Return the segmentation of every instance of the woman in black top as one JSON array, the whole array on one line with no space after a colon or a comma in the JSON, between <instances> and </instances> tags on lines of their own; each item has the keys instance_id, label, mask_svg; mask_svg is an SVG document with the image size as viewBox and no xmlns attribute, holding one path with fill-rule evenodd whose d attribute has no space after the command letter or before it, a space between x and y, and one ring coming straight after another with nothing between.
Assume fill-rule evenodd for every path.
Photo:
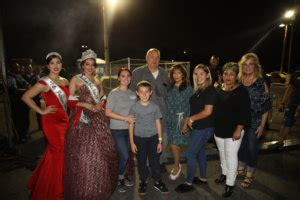
<instances>
[{"instance_id":1,"label":"woman in black top","mask_svg":"<svg viewBox=\"0 0 300 200\"><path fill-rule=\"evenodd\" d=\"M213 109L216 102L216 91L212 84L212 80L210 72L208 67L202 64L200 64L195 67L193 74L195 93L191 97L189 101L190 107L190 116L186 120L182 130L185 134L189 126L190 130L190 141L188 146L187 155L187 175L185 183L180 185L176 187L175 191L180 192L186 192L194 190L192 184L207 184L206 173L206 160L205 145L212 135L213 135L214 127ZM199 165L200 177L194 177L194 175L197 164Z\"/></svg>"},{"instance_id":2,"label":"woman in black top","mask_svg":"<svg viewBox=\"0 0 300 200\"><path fill-rule=\"evenodd\" d=\"M217 88L217 103L215 111L215 139L218 149L221 163L222 173L219 178L214 181L218 184L226 183L225 190L222 195L224 197L229 197L232 193L235 182L238 165L238 152L244 133L244 128L249 126L251 119L250 104L250 100L248 92L243 86L239 85L237 80L239 68L238 63L231 62L224 64L223 71L223 84Z\"/></svg>"}]
</instances>

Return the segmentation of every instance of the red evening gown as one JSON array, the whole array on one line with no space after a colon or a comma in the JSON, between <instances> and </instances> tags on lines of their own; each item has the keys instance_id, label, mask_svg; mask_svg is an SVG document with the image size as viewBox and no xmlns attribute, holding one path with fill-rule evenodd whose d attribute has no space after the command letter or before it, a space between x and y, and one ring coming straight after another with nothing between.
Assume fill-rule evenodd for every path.
<instances>
[{"instance_id":1,"label":"red evening gown","mask_svg":"<svg viewBox=\"0 0 300 200\"><path fill-rule=\"evenodd\" d=\"M76 116L81 113L81 107L76 107L71 113L69 127L66 136L65 156L66 164L66 170L64 186L64 200L108 200L117 185L118 175L118 160L114 142L108 124L108 118L106 117L103 109L96 112L90 111L84 108L83 111L89 120L88 124L80 122L76 122ZM79 102L85 102L95 104L90 92L87 87L84 85L80 87Z\"/></svg>"},{"instance_id":2,"label":"red evening gown","mask_svg":"<svg viewBox=\"0 0 300 200\"><path fill-rule=\"evenodd\" d=\"M56 113L52 113L41 116L42 126L43 132L47 140L48 144L42 159L34 171L31 177L28 182L28 188L31 189L30 200L58 200L62 199L63 195L63 186L64 164L64 143L65 133L68 126L69 119L67 114L54 93L50 90L47 92L42 92L41 94L45 102L46 106L55 105L58 109ZM69 94L68 86L59 86L65 92L67 99ZM44 81L40 80L39 83L46 85Z\"/></svg>"}]
</instances>

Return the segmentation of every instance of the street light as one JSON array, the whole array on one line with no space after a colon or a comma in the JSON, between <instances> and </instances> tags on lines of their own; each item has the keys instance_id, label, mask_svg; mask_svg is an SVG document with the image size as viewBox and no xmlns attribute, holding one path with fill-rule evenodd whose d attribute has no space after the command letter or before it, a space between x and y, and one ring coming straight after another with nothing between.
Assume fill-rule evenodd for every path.
<instances>
[{"instance_id":1,"label":"street light","mask_svg":"<svg viewBox=\"0 0 300 200\"><path fill-rule=\"evenodd\" d=\"M112 8L116 6L118 0L102 0L103 21L103 27L104 45L104 50L105 62L105 66L104 71L105 75L107 75L109 71L110 60L109 49L109 34L108 17L109 15L108 11L109 9L107 8Z\"/></svg>"},{"instance_id":2,"label":"street light","mask_svg":"<svg viewBox=\"0 0 300 200\"><path fill-rule=\"evenodd\" d=\"M283 40L282 52L281 57L280 72L281 74L283 71L284 59L285 55L286 43L288 28L288 24L284 24L284 26L281 26L283 25L280 26L285 28Z\"/></svg>"},{"instance_id":3,"label":"street light","mask_svg":"<svg viewBox=\"0 0 300 200\"><path fill-rule=\"evenodd\" d=\"M283 70L284 61L286 45L287 35L288 31L288 27L289 25L291 26L290 35L289 47L288 58L288 67L287 71L289 72L290 70L291 56L292 52L292 48L293 36L294 29L295 11L293 10L290 10L286 11L283 17L285 20L285 26L284 24L285 29L283 43L282 52L281 61L280 72L284 71Z\"/></svg>"}]
</instances>

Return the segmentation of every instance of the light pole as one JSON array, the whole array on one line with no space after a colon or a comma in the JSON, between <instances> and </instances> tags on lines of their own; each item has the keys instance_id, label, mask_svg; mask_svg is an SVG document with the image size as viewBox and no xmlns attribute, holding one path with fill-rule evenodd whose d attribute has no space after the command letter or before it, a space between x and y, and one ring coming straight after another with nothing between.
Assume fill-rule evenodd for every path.
<instances>
[{"instance_id":1,"label":"light pole","mask_svg":"<svg viewBox=\"0 0 300 200\"><path fill-rule=\"evenodd\" d=\"M290 33L289 49L288 56L288 69L287 71L289 74L290 70L291 59L292 51L293 36L294 32L294 23L296 16L294 11L293 10L289 11L286 13L286 17L289 17L291 20L290 26L291 24Z\"/></svg>"},{"instance_id":2,"label":"light pole","mask_svg":"<svg viewBox=\"0 0 300 200\"><path fill-rule=\"evenodd\" d=\"M103 30L104 44L104 48L105 66L104 71L105 75L108 75L110 63L109 45L109 31L110 33L109 27L110 27L108 23L109 22L108 18L109 16L109 12L108 14L109 8L110 8L116 5L117 1L118 0L102 0L102 4L103 20Z\"/></svg>"},{"instance_id":3,"label":"light pole","mask_svg":"<svg viewBox=\"0 0 300 200\"><path fill-rule=\"evenodd\" d=\"M102 11L103 9L103 28L104 44L104 51L105 63L104 74L107 75L108 75L108 71L110 62L109 53L109 41L107 23L107 16L106 12L107 0L103 0Z\"/></svg>"},{"instance_id":4,"label":"light pole","mask_svg":"<svg viewBox=\"0 0 300 200\"><path fill-rule=\"evenodd\" d=\"M283 42L282 51L281 58L280 73L284 72L283 71L284 59L285 55L286 43L288 28L288 24L284 24L285 29L284 34Z\"/></svg>"},{"instance_id":5,"label":"light pole","mask_svg":"<svg viewBox=\"0 0 300 200\"><path fill-rule=\"evenodd\" d=\"M289 24L291 26L290 35L289 51L288 54L288 68L287 70L289 73L290 69L291 56L292 50L293 32L294 28L293 25L295 18L295 11L293 10L289 10L287 11L286 11L283 18L285 19L285 28L283 42L282 53L281 58L280 73L284 72L283 71L284 60L285 56L286 43L288 31Z\"/></svg>"}]
</instances>

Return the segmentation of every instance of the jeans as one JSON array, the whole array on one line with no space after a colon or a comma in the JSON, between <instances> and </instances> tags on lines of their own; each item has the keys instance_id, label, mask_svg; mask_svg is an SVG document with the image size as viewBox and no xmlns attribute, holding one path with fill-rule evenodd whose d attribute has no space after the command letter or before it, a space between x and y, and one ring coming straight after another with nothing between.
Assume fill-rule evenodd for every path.
<instances>
[{"instance_id":1,"label":"jeans","mask_svg":"<svg viewBox=\"0 0 300 200\"><path fill-rule=\"evenodd\" d=\"M256 128L248 128L245 132L238 154L239 162L240 167L246 167L247 165L247 171L252 172L254 172L256 167L258 151L258 140L257 136L255 132L258 129Z\"/></svg>"},{"instance_id":2,"label":"jeans","mask_svg":"<svg viewBox=\"0 0 300 200\"><path fill-rule=\"evenodd\" d=\"M236 174L238 166L238 153L242 140L244 133L242 130L241 134L241 138L238 140L232 140L232 138L222 138L215 136L217 135L214 136L219 152L220 159L222 171L222 175L226 175L226 185L233 186L235 185Z\"/></svg>"},{"instance_id":3,"label":"jeans","mask_svg":"<svg viewBox=\"0 0 300 200\"><path fill-rule=\"evenodd\" d=\"M205 145L209 139L210 139L213 134L214 128L206 128L204 129L192 129L190 132L190 141L188 146L187 155L187 175L186 180L188 183L192 183L194 176L196 167L196 163L198 162L200 174L200 178L206 179L206 160Z\"/></svg>"},{"instance_id":4,"label":"jeans","mask_svg":"<svg viewBox=\"0 0 300 200\"><path fill-rule=\"evenodd\" d=\"M142 182L146 181L149 174L149 170L147 166L147 159L148 159L152 174L153 179L156 181L160 181L161 179L161 170L159 160L159 153L157 153L158 137L158 135L155 135L151 137L142 137L134 136L134 142L137 147L137 153L136 157L138 162L138 170L140 178Z\"/></svg>"},{"instance_id":5,"label":"jeans","mask_svg":"<svg viewBox=\"0 0 300 200\"><path fill-rule=\"evenodd\" d=\"M119 165L119 175L124 175L126 167L127 162L129 157L129 134L128 129L121 129L119 130L115 129L111 129L111 132L114 139L116 143L117 153L118 151Z\"/></svg>"}]
</instances>

